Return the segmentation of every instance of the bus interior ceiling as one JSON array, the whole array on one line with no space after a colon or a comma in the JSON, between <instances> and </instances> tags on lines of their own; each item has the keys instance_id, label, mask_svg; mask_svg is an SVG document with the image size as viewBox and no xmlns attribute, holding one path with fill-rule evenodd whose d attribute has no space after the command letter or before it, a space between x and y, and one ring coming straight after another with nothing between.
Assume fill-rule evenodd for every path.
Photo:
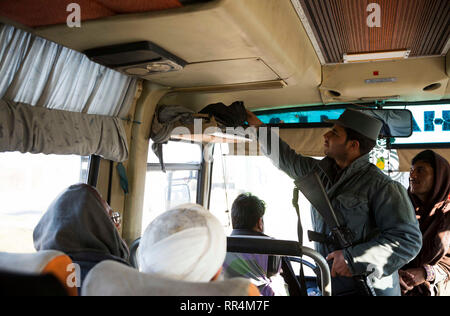
<instances>
[{"instance_id":1,"label":"bus interior ceiling","mask_svg":"<svg viewBox=\"0 0 450 316\"><path fill-rule=\"evenodd\" d=\"M116 45L150 41L186 63L182 69L170 72L150 73L147 63L138 62L115 68L130 76L130 72L142 80L142 85L125 123L130 149L130 156L126 166L130 184L130 193L125 198L115 176L111 202L113 207L126 210L123 235L129 242L139 235L150 127L157 104L183 105L197 111L209 104L219 102L227 104L240 100L251 110L279 109L297 106L317 106L339 104L357 104L379 100L403 103L450 99L450 52L450 2L446 0L429 1L423 0L332 0L328 1L304 0L268 0L154 1L161 6L149 7L144 5L152 1L120 1L95 1L96 5L84 0L76 1L81 7L80 27L68 27L65 20L68 16L67 5L74 1L59 1L22 0L18 1L0 1L0 21L79 52ZM392 60L351 63L344 62L344 55L387 52L407 51L406 56ZM98 186L104 194L109 190L109 163L102 161ZM368 8L374 3L380 6L373 9Z\"/></svg>"}]
</instances>

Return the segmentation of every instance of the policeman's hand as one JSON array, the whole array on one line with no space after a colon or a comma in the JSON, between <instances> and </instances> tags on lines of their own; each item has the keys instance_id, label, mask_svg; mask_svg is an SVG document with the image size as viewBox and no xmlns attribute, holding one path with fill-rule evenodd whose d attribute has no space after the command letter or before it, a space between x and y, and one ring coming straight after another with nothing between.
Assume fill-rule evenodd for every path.
<instances>
[{"instance_id":1,"label":"policeman's hand","mask_svg":"<svg viewBox=\"0 0 450 316\"><path fill-rule=\"evenodd\" d=\"M247 122L248 122L250 126L258 127L262 125L263 125L263 123L255 114L248 110L246 110L247 114Z\"/></svg>"},{"instance_id":2,"label":"policeman's hand","mask_svg":"<svg viewBox=\"0 0 450 316\"><path fill-rule=\"evenodd\" d=\"M331 253L327 256L326 260L333 260L333 262L331 274L332 277L342 276L343 277L351 277L353 276L350 270L344 257L343 251L339 250Z\"/></svg>"}]
</instances>

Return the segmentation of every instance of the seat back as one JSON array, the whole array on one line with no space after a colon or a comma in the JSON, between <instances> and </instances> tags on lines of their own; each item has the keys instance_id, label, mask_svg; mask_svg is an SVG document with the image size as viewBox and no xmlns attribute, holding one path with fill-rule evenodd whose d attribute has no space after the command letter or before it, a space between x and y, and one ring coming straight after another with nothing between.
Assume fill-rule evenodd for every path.
<instances>
[{"instance_id":1,"label":"seat back","mask_svg":"<svg viewBox=\"0 0 450 316\"><path fill-rule=\"evenodd\" d=\"M143 273L130 267L124 265L113 261L104 261L92 269L85 279L82 290L82 296L260 296L258 289L246 279L237 278L225 281L219 281L203 283L186 282L161 278Z\"/></svg>"},{"instance_id":2,"label":"seat back","mask_svg":"<svg viewBox=\"0 0 450 316\"><path fill-rule=\"evenodd\" d=\"M53 274L28 274L13 272L8 272L0 271L0 296L66 296L68 295L67 291L58 279Z\"/></svg>"},{"instance_id":3,"label":"seat back","mask_svg":"<svg viewBox=\"0 0 450 316\"><path fill-rule=\"evenodd\" d=\"M130 252L130 263L132 266L133 267L137 269L139 268L138 263L138 259L137 259L140 242L141 238L139 237L131 244L129 248Z\"/></svg>"},{"instance_id":4,"label":"seat back","mask_svg":"<svg viewBox=\"0 0 450 316\"><path fill-rule=\"evenodd\" d=\"M70 257L61 252L49 250L30 254L0 253L0 270L7 273L29 275L44 275L49 274L54 276L62 285L70 296L76 296L77 294L76 281L72 287L68 281L74 273L74 267Z\"/></svg>"}]
</instances>

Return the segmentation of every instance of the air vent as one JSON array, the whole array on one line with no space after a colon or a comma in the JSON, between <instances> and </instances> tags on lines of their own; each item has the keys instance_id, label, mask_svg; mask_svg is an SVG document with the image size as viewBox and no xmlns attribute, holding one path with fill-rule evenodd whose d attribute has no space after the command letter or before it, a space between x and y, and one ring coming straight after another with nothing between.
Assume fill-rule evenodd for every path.
<instances>
[{"instance_id":1,"label":"air vent","mask_svg":"<svg viewBox=\"0 0 450 316\"><path fill-rule=\"evenodd\" d=\"M327 92L328 96L333 98L340 97L341 95L341 93L337 91L333 90L327 90Z\"/></svg>"},{"instance_id":2,"label":"air vent","mask_svg":"<svg viewBox=\"0 0 450 316\"><path fill-rule=\"evenodd\" d=\"M92 61L125 73L129 75L146 76L157 73L164 73L182 70L187 64L187 62L153 43L149 42L134 42L136 43L123 44L92 49L88 50L84 52Z\"/></svg>"},{"instance_id":3,"label":"air vent","mask_svg":"<svg viewBox=\"0 0 450 316\"><path fill-rule=\"evenodd\" d=\"M434 91L440 88L441 88L441 84L439 83L434 83L429 85L424 88L423 87L423 91L430 92L430 91Z\"/></svg>"}]
</instances>

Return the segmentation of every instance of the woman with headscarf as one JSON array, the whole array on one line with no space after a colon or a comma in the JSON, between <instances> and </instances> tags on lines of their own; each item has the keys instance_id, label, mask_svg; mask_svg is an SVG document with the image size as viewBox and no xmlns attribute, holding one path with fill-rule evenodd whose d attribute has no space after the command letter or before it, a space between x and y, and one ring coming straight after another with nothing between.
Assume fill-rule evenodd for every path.
<instances>
[{"instance_id":1,"label":"woman with headscarf","mask_svg":"<svg viewBox=\"0 0 450 316\"><path fill-rule=\"evenodd\" d=\"M139 271L146 273L172 279L194 282L208 282L214 280L219 276L226 252L226 238L223 227L217 219L200 205L186 204L166 212L155 219L146 229L141 239L138 254Z\"/></svg>"},{"instance_id":2,"label":"woman with headscarf","mask_svg":"<svg viewBox=\"0 0 450 316\"><path fill-rule=\"evenodd\" d=\"M410 185L408 192L416 212L423 238L423 246L417 257L400 272L400 281L404 295L450 295L450 178L450 165L443 157L430 150L425 150L413 158L410 174Z\"/></svg>"},{"instance_id":3,"label":"woman with headscarf","mask_svg":"<svg viewBox=\"0 0 450 316\"><path fill-rule=\"evenodd\" d=\"M57 250L66 253L80 269L81 280L77 279L77 287L80 288L88 272L97 264L105 260L114 260L129 265L129 251L127 246L120 236L117 225L114 221L113 213L110 207L94 187L84 184L77 184L69 187L54 200L34 230L33 235L35 250Z\"/></svg>"}]
</instances>

